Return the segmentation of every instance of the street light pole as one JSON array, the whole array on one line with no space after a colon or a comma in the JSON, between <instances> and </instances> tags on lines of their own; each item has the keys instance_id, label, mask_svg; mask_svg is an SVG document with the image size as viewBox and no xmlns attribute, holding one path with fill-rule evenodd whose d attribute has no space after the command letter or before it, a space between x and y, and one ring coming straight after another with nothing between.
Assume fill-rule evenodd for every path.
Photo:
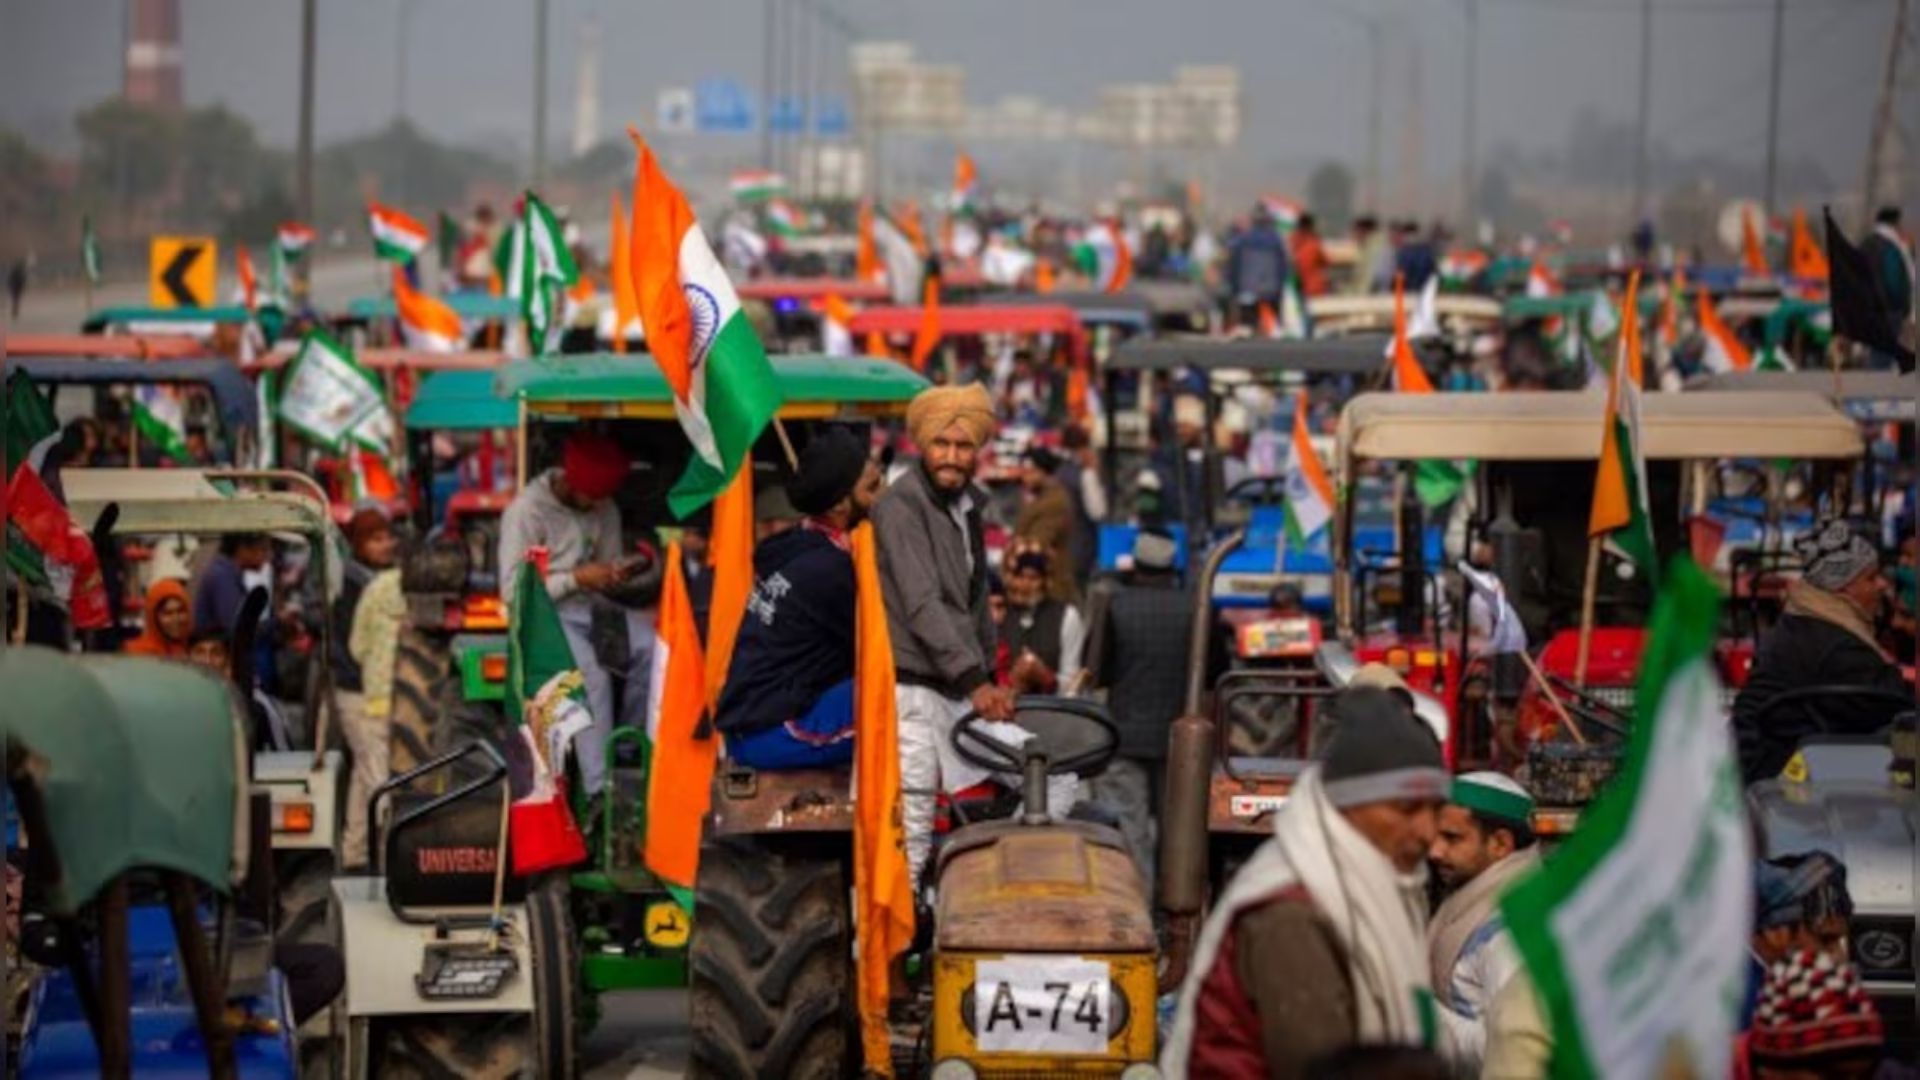
<instances>
[{"instance_id":1,"label":"street light pole","mask_svg":"<svg viewBox=\"0 0 1920 1080\"><path fill-rule=\"evenodd\" d=\"M1764 209L1770 223L1775 210L1777 174L1778 133L1783 57L1784 0L1775 0L1772 31L1771 74L1769 92L1769 106L1764 179Z\"/></svg>"},{"instance_id":2,"label":"street light pole","mask_svg":"<svg viewBox=\"0 0 1920 1080\"><path fill-rule=\"evenodd\" d=\"M1477 48L1479 0L1466 0L1466 52L1464 128L1461 171L1461 198L1463 235L1472 236L1476 230L1474 219L1477 200L1474 189L1476 156L1477 64Z\"/></svg>"},{"instance_id":3,"label":"street light pole","mask_svg":"<svg viewBox=\"0 0 1920 1080\"><path fill-rule=\"evenodd\" d=\"M396 196L402 203L406 200L408 185L408 168L406 147L401 137L407 109L407 61L411 6L408 0L397 0L396 16L395 59L394 147L399 152L396 167Z\"/></svg>"},{"instance_id":4,"label":"street light pole","mask_svg":"<svg viewBox=\"0 0 1920 1080\"><path fill-rule=\"evenodd\" d=\"M546 162L547 82L547 41L549 0L536 0L535 15L534 95L532 182L536 190L543 182Z\"/></svg>"},{"instance_id":5,"label":"street light pole","mask_svg":"<svg viewBox=\"0 0 1920 1080\"><path fill-rule=\"evenodd\" d=\"M1383 42L1383 28L1377 20L1370 20L1366 22L1370 52L1370 78L1368 112L1368 140L1364 182L1367 195L1366 212L1380 214L1382 202L1380 174L1382 126L1383 66L1382 62Z\"/></svg>"},{"instance_id":6,"label":"street light pole","mask_svg":"<svg viewBox=\"0 0 1920 1080\"><path fill-rule=\"evenodd\" d=\"M301 0L301 46L298 129L296 155L296 212L301 223L315 228L313 174L316 9L316 0ZM296 271L302 295L308 292L313 254L309 254L296 263Z\"/></svg>"},{"instance_id":7,"label":"street light pole","mask_svg":"<svg viewBox=\"0 0 1920 1080\"><path fill-rule=\"evenodd\" d=\"M1630 226L1636 227L1648 211L1648 186L1650 123L1651 56L1652 46L1652 0L1642 0L1641 21L1640 76L1637 127L1637 149Z\"/></svg>"},{"instance_id":8,"label":"street light pole","mask_svg":"<svg viewBox=\"0 0 1920 1080\"><path fill-rule=\"evenodd\" d=\"M773 138L772 115L774 99L775 34L776 0L764 0L763 29L763 63L761 123L761 164L763 169L769 171L773 169Z\"/></svg>"}]
</instances>

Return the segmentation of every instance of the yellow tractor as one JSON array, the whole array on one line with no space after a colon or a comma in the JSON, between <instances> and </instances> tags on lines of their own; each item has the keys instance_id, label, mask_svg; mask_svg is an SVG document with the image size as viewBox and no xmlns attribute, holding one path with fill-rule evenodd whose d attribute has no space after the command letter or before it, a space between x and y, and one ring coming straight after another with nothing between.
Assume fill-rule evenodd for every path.
<instances>
[{"instance_id":1,"label":"yellow tractor","mask_svg":"<svg viewBox=\"0 0 1920 1080\"><path fill-rule=\"evenodd\" d=\"M994 725L971 713L957 722L952 739L959 756L1020 788L1021 806L1009 817L969 821L938 838L931 873L934 923L921 969L933 977L912 987L926 1017L919 1031L896 1030L896 1065L904 1075L930 1075L940 1080L1021 1076L1155 1077L1157 944L1146 886L1117 829L1067 817L1049 805L1048 778L1097 776L1118 750L1118 734L1100 705L1072 698L1021 698L1012 725ZM757 774L729 766L716 785L715 822L701 865L692 953L693 1076L830 1077L857 1072L848 905L851 812L846 770Z\"/></svg>"}]
</instances>

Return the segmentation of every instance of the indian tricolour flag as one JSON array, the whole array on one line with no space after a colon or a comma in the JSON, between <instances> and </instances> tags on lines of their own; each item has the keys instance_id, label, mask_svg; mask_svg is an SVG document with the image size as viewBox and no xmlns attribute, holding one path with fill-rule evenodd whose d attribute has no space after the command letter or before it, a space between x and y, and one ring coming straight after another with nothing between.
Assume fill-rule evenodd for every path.
<instances>
[{"instance_id":1,"label":"indian tricolour flag","mask_svg":"<svg viewBox=\"0 0 1920 1080\"><path fill-rule=\"evenodd\" d=\"M1526 295L1537 298L1559 295L1563 290L1562 285L1543 260L1536 258L1530 266L1526 283Z\"/></svg>"},{"instance_id":2,"label":"indian tricolour flag","mask_svg":"<svg viewBox=\"0 0 1920 1080\"><path fill-rule=\"evenodd\" d=\"M953 189L951 197L953 211L957 213L972 208L977 197L977 172L974 162L968 154L959 151L955 158Z\"/></svg>"},{"instance_id":3,"label":"indian tricolour flag","mask_svg":"<svg viewBox=\"0 0 1920 1080\"><path fill-rule=\"evenodd\" d=\"M1551 1076L1560 1077L1727 1076L1749 977L1753 852L1727 716L1713 659L1720 607L1718 593L1705 572L1684 556L1675 561L1653 609L1635 696L1638 706L1620 770L1554 857L1512 887L1500 906L1552 1034Z\"/></svg>"},{"instance_id":4,"label":"indian tricolour flag","mask_svg":"<svg viewBox=\"0 0 1920 1080\"><path fill-rule=\"evenodd\" d=\"M377 257L404 264L413 261L430 243L430 235L426 226L403 212L377 203L368 202L369 225Z\"/></svg>"},{"instance_id":5,"label":"indian tricolour flag","mask_svg":"<svg viewBox=\"0 0 1920 1080\"><path fill-rule=\"evenodd\" d=\"M1658 580L1658 564L1648 500L1648 490L1640 420L1640 398L1643 375L1637 295L1639 271L1630 275L1621 332L1607 399L1588 533L1593 538L1610 537L1653 582Z\"/></svg>"},{"instance_id":6,"label":"indian tricolour flag","mask_svg":"<svg viewBox=\"0 0 1920 1080\"><path fill-rule=\"evenodd\" d=\"M1752 367L1752 357L1747 347L1720 317L1705 288L1696 292L1696 317L1704 344L1703 363L1712 372L1744 371Z\"/></svg>"},{"instance_id":7,"label":"indian tricolour flag","mask_svg":"<svg viewBox=\"0 0 1920 1080\"><path fill-rule=\"evenodd\" d=\"M1307 393L1297 393L1290 451L1284 475L1285 521L1291 543L1301 545L1324 528L1333 516L1334 488L1312 445L1307 419Z\"/></svg>"},{"instance_id":8,"label":"indian tricolour flag","mask_svg":"<svg viewBox=\"0 0 1920 1080\"><path fill-rule=\"evenodd\" d=\"M782 174L769 170L752 169L736 171L731 175L729 185L731 193L736 200L747 202L762 200L784 194L786 190L786 180Z\"/></svg>"},{"instance_id":9,"label":"indian tricolour flag","mask_svg":"<svg viewBox=\"0 0 1920 1080\"><path fill-rule=\"evenodd\" d=\"M460 318L447 303L436 297L419 291L408 281L404 268L396 267L393 272L393 291L397 318L408 347L417 350L442 353L458 351L467 339Z\"/></svg>"},{"instance_id":10,"label":"indian tricolour flag","mask_svg":"<svg viewBox=\"0 0 1920 1080\"><path fill-rule=\"evenodd\" d=\"M925 269L924 253L909 233L894 216L883 211L875 211L872 216L872 232L893 302L902 306L914 304L921 295Z\"/></svg>"},{"instance_id":11,"label":"indian tricolour flag","mask_svg":"<svg viewBox=\"0 0 1920 1080\"><path fill-rule=\"evenodd\" d=\"M841 356L854 356L854 343L851 335L850 324L854 314L852 306L837 293L828 293L824 299L821 312L821 338L822 350L826 355Z\"/></svg>"},{"instance_id":12,"label":"indian tricolour flag","mask_svg":"<svg viewBox=\"0 0 1920 1080\"><path fill-rule=\"evenodd\" d=\"M689 465L669 496L669 506L678 518L709 502L732 478L780 404L780 394L763 346L740 305L736 292L682 193L668 180L645 141L632 131L638 151L629 252L634 285L650 351L673 390L677 416L695 451Z\"/></svg>"},{"instance_id":13,"label":"indian tricolour flag","mask_svg":"<svg viewBox=\"0 0 1920 1080\"><path fill-rule=\"evenodd\" d=\"M307 253L313 241L316 232L310 227L298 222L284 222L277 228L276 241L278 249L289 262L296 261Z\"/></svg>"},{"instance_id":14,"label":"indian tricolour flag","mask_svg":"<svg viewBox=\"0 0 1920 1080\"><path fill-rule=\"evenodd\" d=\"M1274 219L1275 226L1281 233L1289 233L1296 228L1304 210L1298 202L1285 196L1269 194L1261 199L1262 205Z\"/></svg>"},{"instance_id":15,"label":"indian tricolour flag","mask_svg":"<svg viewBox=\"0 0 1920 1080\"><path fill-rule=\"evenodd\" d=\"M792 204L782 198L772 198L766 202L766 216L769 229L776 234L784 238L791 238L799 235L803 230L802 216Z\"/></svg>"},{"instance_id":16,"label":"indian tricolour flag","mask_svg":"<svg viewBox=\"0 0 1920 1080\"><path fill-rule=\"evenodd\" d=\"M132 401L132 418L142 440L178 462L189 464L193 461L186 445L186 426L183 402L176 388L168 384L147 383L135 386Z\"/></svg>"},{"instance_id":17,"label":"indian tricolour flag","mask_svg":"<svg viewBox=\"0 0 1920 1080\"><path fill-rule=\"evenodd\" d=\"M1094 256L1095 271L1093 275L1095 287L1102 292L1116 293L1126 289L1132 277L1132 255L1118 222L1098 221L1087 230L1084 240Z\"/></svg>"},{"instance_id":18,"label":"indian tricolour flag","mask_svg":"<svg viewBox=\"0 0 1920 1080\"><path fill-rule=\"evenodd\" d=\"M1394 390L1401 393L1432 394L1435 390L1424 368L1412 347L1408 316L1405 309L1404 277L1395 274L1394 311L1395 332L1387 348ZM1422 503L1430 507L1442 505L1452 500L1462 489L1473 466L1473 462L1423 458L1415 463L1415 491Z\"/></svg>"}]
</instances>

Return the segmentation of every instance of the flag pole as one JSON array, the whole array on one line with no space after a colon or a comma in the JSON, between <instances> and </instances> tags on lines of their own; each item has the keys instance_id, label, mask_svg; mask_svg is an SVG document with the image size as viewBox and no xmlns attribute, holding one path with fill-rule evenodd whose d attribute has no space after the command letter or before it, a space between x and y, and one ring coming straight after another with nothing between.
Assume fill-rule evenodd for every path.
<instances>
[{"instance_id":1,"label":"flag pole","mask_svg":"<svg viewBox=\"0 0 1920 1080\"><path fill-rule=\"evenodd\" d=\"M776 414L773 418L772 423L787 462L790 468L797 473L799 466L796 452L788 434L780 417Z\"/></svg>"},{"instance_id":2,"label":"flag pole","mask_svg":"<svg viewBox=\"0 0 1920 1080\"><path fill-rule=\"evenodd\" d=\"M1588 742L1582 730L1565 707L1558 694L1534 659L1524 648L1516 652L1550 704L1578 745L1587 746Z\"/></svg>"},{"instance_id":3,"label":"flag pole","mask_svg":"<svg viewBox=\"0 0 1920 1080\"><path fill-rule=\"evenodd\" d=\"M1594 622L1598 574L1603 542L1599 536L1590 537L1588 555L1583 587L1580 626L1575 675L1575 685L1585 688Z\"/></svg>"}]
</instances>

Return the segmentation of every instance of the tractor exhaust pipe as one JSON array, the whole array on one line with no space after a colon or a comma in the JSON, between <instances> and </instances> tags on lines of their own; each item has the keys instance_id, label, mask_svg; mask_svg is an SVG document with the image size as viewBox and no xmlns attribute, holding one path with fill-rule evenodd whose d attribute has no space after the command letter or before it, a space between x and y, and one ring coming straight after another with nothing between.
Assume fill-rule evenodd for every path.
<instances>
[{"instance_id":1,"label":"tractor exhaust pipe","mask_svg":"<svg viewBox=\"0 0 1920 1080\"><path fill-rule=\"evenodd\" d=\"M1245 541L1245 530L1239 530L1220 541L1209 554L1196 582L1190 640L1187 695L1182 716L1171 724L1163 799L1157 888L1159 905L1168 926L1166 962L1161 971L1160 992L1171 992L1183 982L1198 935L1209 885L1208 808L1217 729L1202 707L1213 623L1210 599L1215 578L1223 560Z\"/></svg>"}]
</instances>

